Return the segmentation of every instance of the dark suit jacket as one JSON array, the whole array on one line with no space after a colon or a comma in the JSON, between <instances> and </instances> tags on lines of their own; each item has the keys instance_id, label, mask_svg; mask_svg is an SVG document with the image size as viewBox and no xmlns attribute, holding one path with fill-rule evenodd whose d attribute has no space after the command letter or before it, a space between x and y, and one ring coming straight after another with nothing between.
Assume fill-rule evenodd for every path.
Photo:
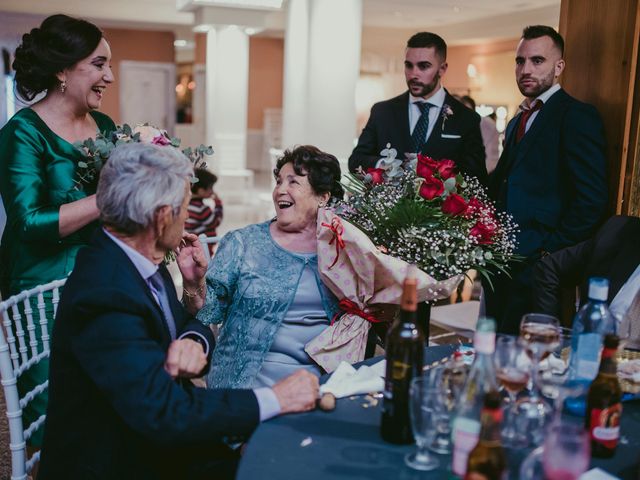
<instances>
[{"instance_id":1,"label":"dark suit jacket","mask_svg":"<svg viewBox=\"0 0 640 480\"><path fill-rule=\"evenodd\" d=\"M206 471L217 464L217 479L233 476L233 461L221 461L236 456L221 442L225 437L250 435L259 422L259 406L252 390L210 390L195 388L189 381L173 381L163 367L171 338L160 309L145 282L124 252L100 230L89 246L80 251L61 298L53 331L50 370L49 399L39 479L75 478L94 479L197 478L196 470ZM196 331L205 336L213 349L213 337L208 329L188 315L179 302L165 267L161 267L164 274L178 333Z\"/></svg>"},{"instance_id":2,"label":"dark suit jacket","mask_svg":"<svg viewBox=\"0 0 640 480\"><path fill-rule=\"evenodd\" d=\"M462 172L475 176L484 184L487 180L485 160L486 156L480 129L480 116L466 107L447 93L444 104L450 106L453 113L445 120L441 114L421 152L437 160L448 159L455 161ZM388 143L397 150L399 158L404 158L404 153L415 153L411 140L409 120L409 91L389 100L377 103L372 107L370 117L360 136L358 143L349 159L349 169L352 173L360 166L365 169L374 167L380 158L380 153ZM446 138L441 135L449 135L457 138Z\"/></svg>"},{"instance_id":3,"label":"dark suit jacket","mask_svg":"<svg viewBox=\"0 0 640 480\"><path fill-rule=\"evenodd\" d=\"M607 187L604 132L599 114L593 106L578 101L560 89L548 101L539 112L530 129L519 143L514 142L520 115L512 119L506 130L505 147L497 166L490 179L490 194L497 203L498 208L512 214L521 231L518 236L519 246L517 252L528 257L534 257L543 251L552 252L584 240L592 234L604 216L607 204Z\"/></svg>"},{"instance_id":4,"label":"dark suit jacket","mask_svg":"<svg viewBox=\"0 0 640 480\"><path fill-rule=\"evenodd\" d=\"M596 276L608 278L610 282L608 303L613 300L621 288L640 263L640 218L620 216L613 216L598 231L593 238L544 257L537 264L534 270L534 286L533 291L535 311L557 315L559 314L559 293L562 286L581 286L581 300L583 304L587 299L588 278Z\"/></svg>"}]
</instances>

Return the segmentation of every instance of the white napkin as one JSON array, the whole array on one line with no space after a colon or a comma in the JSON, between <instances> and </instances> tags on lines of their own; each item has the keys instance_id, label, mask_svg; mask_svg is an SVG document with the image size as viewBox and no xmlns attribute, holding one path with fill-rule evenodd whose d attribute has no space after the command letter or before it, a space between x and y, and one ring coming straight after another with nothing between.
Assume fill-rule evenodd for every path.
<instances>
[{"instance_id":1,"label":"white napkin","mask_svg":"<svg viewBox=\"0 0 640 480\"><path fill-rule=\"evenodd\" d=\"M594 468L582 474L579 478L581 480L619 480L618 478L610 474L599 468Z\"/></svg>"},{"instance_id":2,"label":"white napkin","mask_svg":"<svg viewBox=\"0 0 640 480\"><path fill-rule=\"evenodd\" d=\"M353 366L346 362L341 362L324 385L320 385L320 395L327 393L331 393L337 398L341 398L353 395L363 394L382 391L384 387L384 379L386 368L386 361L382 360L379 362L370 366L363 365L356 370Z\"/></svg>"}]
</instances>

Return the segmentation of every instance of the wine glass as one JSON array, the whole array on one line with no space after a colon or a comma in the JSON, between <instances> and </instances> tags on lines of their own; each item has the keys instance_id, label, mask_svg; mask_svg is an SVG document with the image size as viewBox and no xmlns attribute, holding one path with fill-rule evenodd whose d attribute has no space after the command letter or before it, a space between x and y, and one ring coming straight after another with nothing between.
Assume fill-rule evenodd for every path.
<instances>
[{"instance_id":1,"label":"wine glass","mask_svg":"<svg viewBox=\"0 0 640 480\"><path fill-rule=\"evenodd\" d=\"M562 349L564 345L569 345L571 340L571 330L566 328L560 328L562 342L559 347L547 357L547 365L545 369L538 371L538 382L542 395L554 401L554 422L559 422L563 408L564 402L567 397L577 397L586 394L590 384L584 381L570 378L570 363L568 358L564 358L562 354Z\"/></svg>"},{"instance_id":2,"label":"wine glass","mask_svg":"<svg viewBox=\"0 0 640 480\"><path fill-rule=\"evenodd\" d=\"M439 390L429 375L412 378L409 393L409 410L413 434L416 442L416 451L407 455L405 459L406 465L416 470L427 471L435 469L439 466L439 461L429 453L428 447L435 437L436 431L435 426L436 418L439 413Z\"/></svg>"},{"instance_id":3,"label":"wine glass","mask_svg":"<svg viewBox=\"0 0 640 480\"><path fill-rule=\"evenodd\" d=\"M450 454L452 445L451 438L451 420L453 412L457 406L458 399L463 388L465 379L464 372L456 372L444 365L430 370L433 380L433 384L440 392L437 399L438 405L437 414L435 418L436 426L436 434L433 442L429 445L429 449L434 452L441 454Z\"/></svg>"},{"instance_id":4,"label":"wine glass","mask_svg":"<svg viewBox=\"0 0 640 480\"><path fill-rule=\"evenodd\" d=\"M545 438L543 456L543 468L546 480L576 480L588 469L590 460L590 437L582 424L562 422L554 422L547 431Z\"/></svg>"},{"instance_id":5,"label":"wine glass","mask_svg":"<svg viewBox=\"0 0 640 480\"><path fill-rule=\"evenodd\" d=\"M539 392L538 372L540 362L560 346L561 339L559 322L556 317L544 314L531 313L523 316L520 326L520 334L519 341L531 359L531 387L528 397L518 401L518 415L522 421L524 430L530 437L533 443L537 445L541 442L544 434L544 428L549 418L550 407L544 400Z\"/></svg>"},{"instance_id":6,"label":"wine glass","mask_svg":"<svg viewBox=\"0 0 640 480\"><path fill-rule=\"evenodd\" d=\"M530 363L523 347L517 341L515 337L509 336L499 336L496 341L496 347L494 357L497 379L509 396L509 410L501 432L505 444L515 448L521 448L526 446L527 442L526 436L517 431L515 423L518 411L516 402L517 396L525 387L529 381Z\"/></svg>"}]
</instances>

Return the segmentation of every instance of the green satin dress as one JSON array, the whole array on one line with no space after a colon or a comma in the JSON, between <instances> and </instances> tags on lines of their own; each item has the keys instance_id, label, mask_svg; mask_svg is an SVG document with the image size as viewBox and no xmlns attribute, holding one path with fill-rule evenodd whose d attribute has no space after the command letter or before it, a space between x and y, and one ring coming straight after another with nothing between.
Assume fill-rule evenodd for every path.
<instances>
[{"instance_id":1,"label":"green satin dress","mask_svg":"<svg viewBox=\"0 0 640 480\"><path fill-rule=\"evenodd\" d=\"M76 188L75 178L77 162L85 158L81 151L65 140L56 135L32 109L24 108L15 114L0 131L0 195L6 212L7 220L0 244L0 287L4 298L35 286L66 277L72 270L78 250L88 242L97 225L96 221L63 239L59 234L59 210L61 205L81 199L93 193ZM18 386L22 395L48 377L48 362L41 362L20 377ZM47 397L46 392L37 396L23 411L23 421L25 428L46 411ZM113 131L116 124L107 116L94 110L91 114L101 132ZM40 445L43 431L41 427L31 438L29 444Z\"/></svg>"}]
</instances>

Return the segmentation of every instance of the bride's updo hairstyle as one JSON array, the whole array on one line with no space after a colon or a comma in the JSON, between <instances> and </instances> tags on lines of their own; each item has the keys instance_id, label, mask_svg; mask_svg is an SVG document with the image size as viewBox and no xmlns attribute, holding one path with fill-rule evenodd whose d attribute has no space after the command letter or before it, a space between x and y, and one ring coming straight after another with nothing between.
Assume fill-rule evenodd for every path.
<instances>
[{"instance_id":1,"label":"bride's updo hairstyle","mask_svg":"<svg viewBox=\"0 0 640 480\"><path fill-rule=\"evenodd\" d=\"M15 71L15 81L17 93L24 99L30 102L38 94L51 88L56 88L60 83L55 75L74 65L79 61L89 56L97 47L103 35L101 30L93 24L84 20L76 19L60 13L49 17L44 20L39 28L35 28L23 35L22 42L15 51L15 58L12 66Z\"/></svg>"}]
</instances>

